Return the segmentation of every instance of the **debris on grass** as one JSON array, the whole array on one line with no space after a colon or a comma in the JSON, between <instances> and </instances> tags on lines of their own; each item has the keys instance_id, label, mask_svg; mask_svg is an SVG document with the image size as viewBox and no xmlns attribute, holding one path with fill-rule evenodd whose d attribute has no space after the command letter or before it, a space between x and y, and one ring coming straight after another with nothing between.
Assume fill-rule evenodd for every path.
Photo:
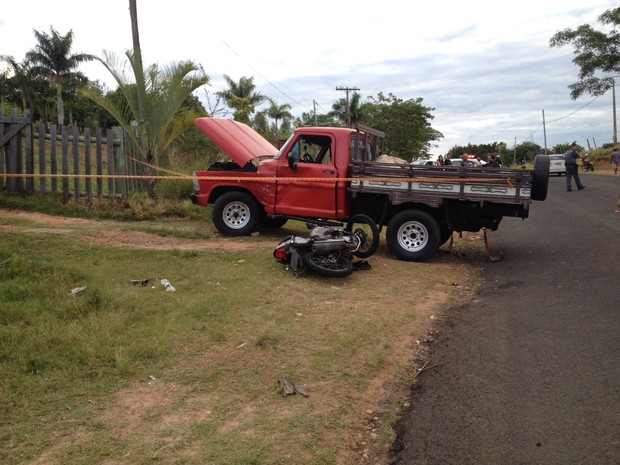
<instances>
[{"instance_id":1,"label":"debris on grass","mask_svg":"<svg viewBox=\"0 0 620 465\"><path fill-rule=\"evenodd\" d=\"M173 286L172 285L168 279L161 279L160 283L161 283L162 286L164 286L166 292L175 292L176 290L177 289Z\"/></svg>"},{"instance_id":2,"label":"debris on grass","mask_svg":"<svg viewBox=\"0 0 620 465\"><path fill-rule=\"evenodd\" d=\"M279 392L284 396L294 395L294 394L298 393L305 397L309 397L309 393L307 391L304 387L298 385L295 380L289 379L283 377L278 379L278 382L280 386Z\"/></svg>"}]
</instances>

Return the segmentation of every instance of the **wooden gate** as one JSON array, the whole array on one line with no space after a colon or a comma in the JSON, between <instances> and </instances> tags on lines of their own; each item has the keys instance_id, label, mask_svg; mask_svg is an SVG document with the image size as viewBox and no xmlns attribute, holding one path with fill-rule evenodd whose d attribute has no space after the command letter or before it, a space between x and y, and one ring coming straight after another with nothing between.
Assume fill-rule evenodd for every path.
<instances>
[{"instance_id":1,"label":"wooden gate","mask_svg":"<svg viewBox=\"0 0 620 465\"><path fill-rule=\"evenodd\" d=\"M26 163L33 160L32 139L32 125L28 114L23 117L17 116L17 112L14 109L10 117L5 116L3 110L0 108L0 174L9 174L22 173L24 170L24 145L26 153ZM0 176L0 192L5 190L11 194L22 192L27 188L24 184L24 178L8 177ZM22 145L22 137L26 142Z\"/></svg>"},{"instance_id":2,"label":"wooden gate","mask_svg":"<svg viewBox=\"0 0 620 465\"><path fill-rule=\"evenodd\" d=\"M28 114L21 118L14 110L10 116L5 116L0 108L0 191L9 194L62 193L66 201L72 196L77 200L84 195L90 200L93 196L106 197L127 196L128 191L144 190L142 184L127 174L136 175L142 173L142 169L136 165L128 139L120 127L105 130L84 128L80 130L77 126L63 126L60 130L54 125L39 124L35 130Z\"/></svg>"}]
</instances>

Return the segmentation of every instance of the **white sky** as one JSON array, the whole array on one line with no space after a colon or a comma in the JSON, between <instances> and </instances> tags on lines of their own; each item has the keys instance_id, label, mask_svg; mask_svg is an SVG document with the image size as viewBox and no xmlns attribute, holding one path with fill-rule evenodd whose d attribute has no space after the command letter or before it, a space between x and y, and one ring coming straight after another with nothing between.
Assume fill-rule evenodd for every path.
<instances>
[{"instance_id":1,"label":"white sky","mask_svg":"<svg viewBox=\"0 0 620 465\"><path fill-rule=\"evenodd\" d=\"M141 42L145 63L165 64L187 59L200 63L211 78L211 86L197 92L199 99L227 88L221 75L226 74L236 81L242 76L253 76L258 91L283 103L291 104L295 115L312 111L315 100L319 113L327 113L335 101L346 96L335 87L358 87L363 100L382 92L404 100L422 98L424 105L435 108L431 125L445 136L432 152L438 155L457 145L505 142L510 146L530 140L544 147L543 114L544 109L547 147L576 140L584 147L613 142L612 92L594 100L588 94L573 102L567 85L577 81L578 68L572 64L573 47L549 48L549 39L559 30L588 24L600 30L597 18L603 11L620 6L619 0L587 0L492 2L485 0L451 0L423 2L348 0L297 2L281 0L246 1L138 0L138 16ZM3 2L0 19L0 54L11 55L20 61L35 44L33 28L48 33L51 25L60 33L74 32L74 53L83 52L102 56L104 50L121 55L132 46L128 0L108 0L100 4L77 0ZM113 89L113 83L100 63L87 63L80 68L91 80L98 79Z\"/></svg>"}]
</instances>

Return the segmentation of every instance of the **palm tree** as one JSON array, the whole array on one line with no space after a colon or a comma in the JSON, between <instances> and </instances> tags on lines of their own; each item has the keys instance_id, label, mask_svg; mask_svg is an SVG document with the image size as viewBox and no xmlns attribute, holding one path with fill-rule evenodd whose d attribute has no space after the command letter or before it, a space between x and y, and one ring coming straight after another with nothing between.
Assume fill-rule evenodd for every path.
<instances>
[{"instance_id":1,"label":"palm tree","mask_svg":"<svg viewBox=\"0 0 620 465\"><path fill-rule=\"evenodd\" d=\"M94 86L83 89L82 93L93 100L113 116L133 141L141 158L147 165L144 171L152 175L156 169L152 164L159 164L161 158L172 143L191 126L198 115L191 111L182 111L181 107L194 91L203 85L209 84L210 79L199 65L189 60L175 63L161 69L155 64L143 69L139 37L136 0L129 0L133 47L133 52L126 51L126 61L122 62L112 53L104 52L104 59L97 58L109 71L117 83L118 87L117 91L105 96ZM145 180L149 196L156 201L156 177ZM125 73L129 66L131 73Z\"/></svg>"},{"instance_id":2,"label":"palm tree","mask_svg":"<svg viewBox=\"0 0 620 465\"><path fill-rule=\"evenodd\" d=\"M7 69L7 77L10 71L12 75L9 79L15 89L18 89L21 94L22 106L23 111L29 109L33 115L34 113L33 84L35 78L33 75L29 61L25 59L20 63L15 60L13 56L5 55L0 55L0 61L3 61L9 65L9 69Z\"/></svg>"},{"instance_id":3,"label":"palm tree","mask_svg":"<svg viewBox=\"0 0 620 465\"><path fill-rule=\"evenodd\" d=\"M346 98L338 99L332 106L333 111L329 113L329 115L347 125L355 126L360 119L360 101L361 97L359 93L353 93L349 103Z\"/></svg>"},{"instance_id":4,"label":"palm tree","mask_svg":"<svg viewBox=\"0 0 620 465\"><path fill-rule=\"evenodd\" d=\"M104 96L98 88L92 85L82 90L82 94L94 101L112 115L134 142L142 161L149 165L158 164L166 150L187 128L191 127L197 115L192 112L180 112L181 106L196 89L209 83L210 79L199 65L191 61L184 61L161 68L155 63L142 71L140 55L127 50L125 62L119 60L115 54L104 51L104 59L97 58L108 70L118 85L118 91ZM156 177L146 180L148 192L152 199L156 199ZM154 168L148 168L147 173L154 174ZM126 73L128 67L132 71Z\"/></svg>"},{"instance_id":5,"label":"palm tree","mask_svg":"<svg viewBox=\"0 0 620 465\"><path fill-rule=\"evenodd\" d=\"M223 75L229 87L229 90L217 92L216 95L224 100L229 107L235 109L235 114L234 119L249 122L249 116L255 109L255 107L265 101L266 97L255 91L256 86L253 82L254 77L241 77L237 83L227 75Z\"/></svg>"},{"instance_id":6,"label":"palm tree","mask_svg":"<svg viewBox=\"0 0 620 465\"><path fill-rule=\"evenodd\" d=\"M81 63L95 59L95 56L83 53L71 54L71 50L73 43L73 32L71 29L65 36L61 35L52 27L50 27L50 34L40 31L34 30L35 37L38 43L35 48L26 54L26 58L32 65L32 72L47 76L50 86L56 89L57 95L57 111L58 123L60 126L64 125L64 103L62 99L62 80L67 77L75 76L81 74L74 71Z\"/></svg>"},{"instance_id":7,"label":"palm tree","mask_svg":"<svg viewBox=\"0 0 620 465\"><path fill-rule=\"evenodd\" d=\"M276 138L279 138L279 133L280 129L278 124L279 120L288 120L292 119L292 114L289 112L292 108L290 104L278 105L277 101L273 99L268 97L267 100L269 102L269 106L264 112L267 116L275 121L274 125L275 129L274 133Z\"/></svg>"}]
</instances>

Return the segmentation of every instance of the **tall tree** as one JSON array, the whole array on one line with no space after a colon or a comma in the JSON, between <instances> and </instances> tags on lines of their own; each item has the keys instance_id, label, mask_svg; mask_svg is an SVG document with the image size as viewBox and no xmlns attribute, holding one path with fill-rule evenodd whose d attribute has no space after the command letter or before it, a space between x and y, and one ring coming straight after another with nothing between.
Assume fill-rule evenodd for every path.
<instances>
[{"instance_id":1,"label":"tall tree","mask_svg":"<svg viewBox=\"0 0 620 465\"><path fill-rule=\"evenodd\" d=\"M222 75L230 88L224 91L217 92L216 95L224 100L228 106L234 110L234 119L241 122L249 123L249 117L255 110L258 105L265 101L266 97L256 91L256 87L253 81L254 77L241 77L237 83L227 75Z\"/></svg>"},{"instance_id":2,"label":"tall tree","mask_svg":"<svg viewBox=\"0 0 620 465\"><path fill-rule=\"evenodd\" d=\"M349 120L352 127L355 127L360 120L361 95L355 91L348 102L346 98L342 98L336 101L332 106L332 111L328 114L345 125L349 125Z\"/></svg>"},{"instance_id":3,"label":"tall tree","mask_svg":"<svg viewBox=\"0 0 620 465\"><path fill-rule=\"evenodd\" d=\"M104 51L104 59L98 59L110 73L118 85L118 92L105 96L94 85L82 90L83 94L90 98L111 114L131 138L135 144L141 159L148 165L158 164L168 148L185 130L193 125L193 121L198 115L190 110L180 111L183 105L196 89L209 83L210 79L199 65L191 61L184 61L162 68L154 64L145 69L143 74L139 74L142 68L138 56L127 50L124 63L111 53ZM156 178L152 177L145 182L151 198L156 199ZM153 174L153 169L149 168L146 173ZM126 72L128 67L133 73Z\"/></svg>"},{"instance_id":4,"label":"tall tree","mask_svg":"<svg viewBox=\"0 0 620 465\"><path fill-rule=\"evenodd\" d=\"M385 132L389 154L410 160L426 156L433 142L443 137L441 133L431 127L430 122L434 108L422 106L422 98L403 101L392 94L386 96L380 92L376 98L370 97L368 102L363 104L360 109L363 116L361 123L375 128Z\"/></svg>"},{"instance_id":5,"label":"tall tree","mask_svg":"<svg viewBox=\"0 0 620 465\"><path fill-rule=\"evenodd\" d=\"M50 27L50 34L36 30L34 32L37 43L34 49L30 51L26 54L26 58L32 65L31 71L48 77L50 86L56 89L57 111L57 119L60 126L64 125L64 104L62 96L62 80L78 74L76 70L81 63L95 59L93 55L82 53L73 54L71 51L73 44L73 31L71 30L64 36L60 34L52 27Z\"/></svg>"},{"instance_id":6,"label":"tall tree","mask_svg":"<svg viewBox=\"0 0 620 465\"><path fill-rule=\"evenodd\" d=\"M573 62L580 68L579 81L570 85L572 99L576 99L585 93L595 96L601 96L614 85L614 77L620 76L620 7L603 12L598 18L599 22L604 26L609 26L608 33L596 30L586 23L580 26L575 30L568 28L556 33L550 40L550 47L560 47L571 44L575 47ZM596 75L600 72L604 75Z\"/></svg>"},{"instance_id":7,"label":"tall tree","mask_svg":"<svg viewBox=\"0 0 620 465\"><path fill-rule=\"evenodd\" d=\"M36 78L33 74L30 62L26 59L19 63L13 56L5 55L0 55L0 61L3 61L8 64L9 68L7 71L7 81L11 84L14 89L18 90L20 95L22 108L24 110L30 110L32 115L34 112L34 104L33 85Z\"/></svg>"},{"instance_id":8,"label":"tall tree","mask_svg":"<svg viewBox=\"0 0 620 465\"><path fill-rule=\"evenodd\" d=\"M281 105L280 106L276 100L268 97L267 100L269 102L269 106L264 112L265 115L274 120L274 135L276 139L280 137L280 130L279 121L283 121L292 119L292 115L290 111L292 109L291 105L287 103Z\"/></svg>"},{"instance_id":9,"label":"tall tree","mask_svg":"<svg viewBox=\"0 0 620 465\"><path fill-rule=\"evenodd\" d=\"M115 80L118 86L117 92L104 96L99 89L93 86L83 90L84 95L92 99L112 115L134 142L140 157L146 165L145 172L152 176L155 172L154 164L159 164L168 147L193 125L194 119L200 115L188 108L182 109L184 102L191 98L193 92L200 87L209 83L210 79L199 65L189 60L175 63L163 68L153 64L145 70L143 66L139 36L136 0L129 0L130 17L132 33L133 52L126 51L126 59L123 63L112 53L104 53L104 59L97 58L106 68ZM152 177L145 180L149 196L157 200L156 185L157 178ZM132 73L125 73L128 67Z\"/></svg>"}]
</instances>

